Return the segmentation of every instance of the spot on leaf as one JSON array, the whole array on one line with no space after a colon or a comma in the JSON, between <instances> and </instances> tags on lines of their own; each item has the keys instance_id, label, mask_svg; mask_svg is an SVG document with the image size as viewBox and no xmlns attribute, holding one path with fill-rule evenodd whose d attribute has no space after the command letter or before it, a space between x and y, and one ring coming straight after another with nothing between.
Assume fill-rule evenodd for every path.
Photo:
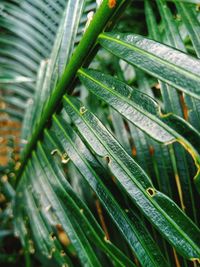
<instances>
[{"instance_id":1,"label":"spot on leaf","mask_svg":"<svg viewBox=\"0 0 200 267\"><path fill-rule=\"evenodd\" d=\"M111 7L111 9L115 7L117 2L117 0L109 0L108 5L110 9Z\"/></svg>"},{"instance_id":2,"label":"spot on leaf","mask_svg":"<svg viewBox=\"0 0 200 267\"><path fill-rule=\"evenodd\" d=\"M156 194L156 190L153 188L150 187L145 191L152 197Z\"/></svg>"},{"instance_id":3,"label":"spot on leaf","mask_svg":"<svg viewBox=\"0 0 200 267\"><path fill-rule=\"evenodd\" d=\"M108 165L111 161L110 155L109 157L108 155L104 157Z\"/></svg>"},{"instance_id":4,"label":"spot on leaf","mask_svg":"<svg viewBox=\"0 0 200 267\"><path fill-rule=\"evenodd\" d=\"M81 107L80 108L80 114L83 115L86 111L87 113L87 108L86 110L85 106Z\"/></svg>"}]
</instances>

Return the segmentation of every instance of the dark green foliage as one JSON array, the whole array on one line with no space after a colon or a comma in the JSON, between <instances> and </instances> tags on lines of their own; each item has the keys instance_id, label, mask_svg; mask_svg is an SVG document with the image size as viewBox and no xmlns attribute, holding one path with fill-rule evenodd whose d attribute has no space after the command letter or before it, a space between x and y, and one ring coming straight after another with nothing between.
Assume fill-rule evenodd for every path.
<instances>
[{"instance_id":1,"label":"dark green foliage","mask_svg":"<svg viewBox=\"0 0 200 267\"><path fill-rule=\"evenodd\" d=\"M55 1L41 0L5 0L0 3L0 51L1 67L0 81L1 95L2 147L9 146L8 163L1 166L0 212L0 266L84 266L88 267L105 266L183 267L190 266L196 267L200 261L199 199L200 185L200 120L200 60L200 21L198 0L178 1L155 0L127 1L123 0L113 1L104 0L99 8L94 0L59 0ZM12 131L11 122L21 126L21 136L19 142ZM20 152L20 159L16 153L18 148Z\"/></svg>"}]
</instances>

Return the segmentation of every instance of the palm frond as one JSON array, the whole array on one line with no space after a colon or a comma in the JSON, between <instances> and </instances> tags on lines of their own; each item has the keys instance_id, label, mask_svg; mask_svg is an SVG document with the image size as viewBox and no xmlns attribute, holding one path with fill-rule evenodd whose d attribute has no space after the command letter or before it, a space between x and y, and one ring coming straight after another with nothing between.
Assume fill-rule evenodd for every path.
<instances>
[{"instance_id":1,"label":"palm frond","mask_svg":"<svg viewBox=\"0 0 200 267\"><path fill-rule=\"evenodd\" d=\"M15 236L19 237L23 248L26 266L30 267L32 261L39 260L43 266L49 265L62 266L164 266L197 266L200 260L200 250L197 206L198 202L200 153L199 148L199 87L200 83L199 38L199 19L194 1L171 1L157 0L153 2L148 0L131 3L126 10L129 1L103 1L99 8L93 0L59 0L52 2L45 0L4 1L2 3L0 22L2 29L0 57L2 62L0 79L2 111L7 120L17 120L21 131L21 139L16 144L21 144L20 164L13 155L17 145L10 143L12 147L9 165L3 168L1 181L2 191L10 203L1 215L0 239L4 240L10 231L8 227L11 216ZM140 13L146 18L147 24L137 28L136 33L127 33L128 26L126 20L133 12ZM9 138L9 132L4 132L3 139ZM116 23L122 13L121 21Z\"/></svg>"}]
</instances>

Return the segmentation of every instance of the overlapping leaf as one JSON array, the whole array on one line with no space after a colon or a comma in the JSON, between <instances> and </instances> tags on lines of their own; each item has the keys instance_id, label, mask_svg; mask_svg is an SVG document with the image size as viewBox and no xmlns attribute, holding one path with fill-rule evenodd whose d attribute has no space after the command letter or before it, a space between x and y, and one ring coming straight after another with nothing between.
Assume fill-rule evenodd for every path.
<instances>
[{"instance_id":1,"label":"overlapping leaf","mask_svg":"<svg viewBox=\"0 0 200 267\"><path fill-rule=\"evenodd\" d=\"M64 96L64 105L65 109L76 126L78 130L93 151L99 156L108 158L108 165L113 174L117 179L122 189L130 196L133 201L141 210L145 215L182 255L189 259L198 258L199 256L198 240L197 235L198 230L194 224L184 214L173 201L155 189L148 177L141 168L137 165L116 141L111 134L107 131L96 117L86 110L83 111L83 107L73 99L70 99Z\"/></svg>"},{"instance_id":2,"label":"overlapping leaf","mask_svg":"<svg viewBox=\"0 0 200 267\"><path fill-rule=\"evenodd\" d=\"M106 102L119 112L126 118L157 141L167 144L177 141L181 143L191 154L194 158L199 172L199 167L200 159L197 142L200 142L200 134L190 125L181 118L171 114L162 114L158 105L154 100L141 92L128 86L124 83L112 77L93 70L80 70L79 72L81 80L88 88L93 93ZM197 176L196 178L197 184L199 179Z\"/></svg>"},{"instance_id":3,"label":"overlapping leaf","mask_svg":"<svg viewBox=\"0 0 200 267\"><path fill-rule=\"evenodd\" d=\"M199 99L199 90L200 80L199 76L200 66L200 62L199 60L177 50L170 47L138 35L133 34L113 33L104 33L99 36L99 42L103 47L107 49L112 53L126 61L138 67L152 75L167 83L184 92L194 97Z\"/></svg>"}]
</instances>

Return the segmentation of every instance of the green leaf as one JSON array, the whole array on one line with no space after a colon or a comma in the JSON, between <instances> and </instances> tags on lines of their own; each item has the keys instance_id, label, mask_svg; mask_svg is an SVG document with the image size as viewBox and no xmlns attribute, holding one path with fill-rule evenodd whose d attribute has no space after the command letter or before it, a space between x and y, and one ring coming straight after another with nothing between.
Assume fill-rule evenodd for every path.
<instances>
[{"instance_id":1,"label":"green leaf","mask_svg":"<svg viewBox=\"0 0 200 267\"><path fill-rule=\"evenodd\" d=\"M179 208L173 201L155 189L147 175L145 173L137 164L124 150L114 138L94 115L84 108L84 113L83 111L83 107L73 99L65 96L64 99L64 106L66 111L76 126L80 134L88 144L91 149L98 155L103 158L109 158L108 167L118 181L121 188L129 195L133 202L147 218L177 250L183 256L188 259L198 258L200 253L198 245L199 241L197 237L198 229L192 222Z\"/></svg>"},{"instance_id":2,"label":"green leaf","mask_svg":"<svg viewBox=\"0 0 200 267\"><path fill-rule=\"evenodd\" d=\"M197 55L200 59L200 23L197 17L197 13L191 5L178 2L175 0L174 1L183 20L194 47Z\"/></svg>"},{"instance_id":3,"label":"green leaf","mask_svg":"<svg viewBox=\"0 0 200 267\"><path fill-rule=\"evenodd\" d=\"M199 60L168 46L162 44L146 38L142 36L134 34L112 33L104 33L99 35L99 42L102 46L115 55L145 71L155 77L196 98L200 99L199 94L200 79L199 75L200 67L200 62Z\"/></svg>"},{"instance_id":4,"label":"green leaf","mask_svg":"<svg viewBox=\"0 0 200 267\"><path fill-rule=\"evenodd\" d=\"M197 143L200 145L200 135L194 128L181 118L173 114L162 114L159 105L151 98L147 95L135 89L133 89L124 83L110 76L94 70L83 70L79 70L79 76L81 80L90 91L98 97L108 103L128 120L145 132L147 134L159 142L167 144L177 141L185 147L193 157L199 171L200 165L200 152L198 148ZM194 180L199 187L199 172Z\"/></svg>"},{"instance_id":5,"label":"green leaf","mask_svg":"<svg viewBox=\"0 0 200 267\"><path fill-rule=\"evenodd\" d=\"M69 183L65 180L65 175L61 168L56 162L52 162L52 157L50 152L52 151L51 146L57 147L57 144L55 142L56 137L52 139L51 135L46 131L46 144L49 148L48 152L40 143L39 146L39 157L40 161L48 176L52 187L56 188L55 192L58 195L68 211L72 212L72 213L76 220L81 225L83 230L88 238L92 243L100 248L112 258L114 262L116 262L121 267L123 262L128 266L133 266L133 264L110 242L105 238L105 235L101 229L92 215L90 211L87 207L77 196L73 191Z\"/></svg>"},{"instance_id":6,"label":"green leaf","mask_svg":"<svg viewBox=\"0 0 200 267\"><path fill-rule=\"evenodd\" d=\"M17 77L10 78L6 78L2 77L0 79L0 85L5 84L12 84L21 83L32 82L30 83L34 82L34 79L26 77L21 76L17 76Z\"/></svg>"},{"instance_id":7,"label":"green leaf","mask_svg":"<svg viewBox=\"0 0 200 267\"><path fill-rule=\"evenodd\" d=\"M145 228L143 224L141 224L139 219L135 214L133 217L133 222L131 222L126 213L119 205L115 197L111 194L102 181L101 177L102 175L102 167L95 159L81 140L68 124L62 118L55 116L53 129L54 133L53 139L55 140L55 132L59 139L63 141L55 141L60 144L67 153L69 157L97 195L114 222L120 230L122 234L130 245L143 266L168 266L164 259L159 250ZM98 176L98 170L101 170L101 172Z\"/></svg>"}]
</instances>

